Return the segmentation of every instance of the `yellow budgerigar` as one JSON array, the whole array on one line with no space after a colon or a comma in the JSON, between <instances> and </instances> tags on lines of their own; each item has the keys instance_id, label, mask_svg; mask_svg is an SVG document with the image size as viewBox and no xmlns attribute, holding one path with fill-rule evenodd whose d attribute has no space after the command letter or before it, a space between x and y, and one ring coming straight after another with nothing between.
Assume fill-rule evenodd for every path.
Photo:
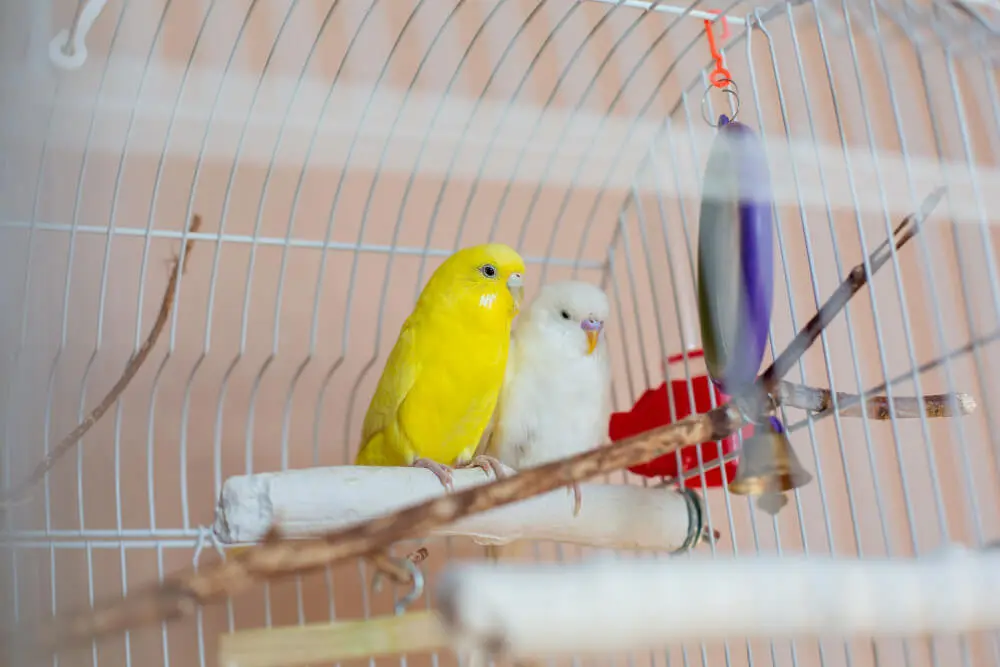
<instances>
[{"instance_id":1,"label":"yellow budgerigar","mask_svg":"<svg viewBox=\"0 0 1000 667\"><path fill-rule=\"evenodd\" d=\"M500 467L495 458L475 454L495 407L504 379L512 323L523 297L524 261L514 249L502 244L486 244L463 248L446 259L432 275L399 333L364 419L360 449L354 464L376 466L418 466L430 469L448 489L452 484L452 468L472 465L495 471Z\"/></svg>"}]
</instances>

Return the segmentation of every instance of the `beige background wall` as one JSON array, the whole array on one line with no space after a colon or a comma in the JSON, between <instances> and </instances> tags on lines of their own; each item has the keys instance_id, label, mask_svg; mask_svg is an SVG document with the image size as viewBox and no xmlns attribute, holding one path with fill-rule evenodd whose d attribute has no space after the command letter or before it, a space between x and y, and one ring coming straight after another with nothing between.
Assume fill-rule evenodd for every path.
<instances>
[{"instance_id":1,"label":"beige background wall","mask_svg":"<svg viewBox=\"0 0 1000 667\"><path fill-rule=\"evenodd\" d=\"M699 341L687 240L697 238L697 196L713 132L699 117L707 52L700 19L572 0L379 0L350 0L110 1L87 39L91 57L77 72L54 71L43 56L49 38L73 20L74 2L59 0L47 6L7 8L0 42L5 64L0 246L3 480L16 480L103 395L150 326L187 218L194 212L205 218L170 327L120 403L53 472L32 503L12 511L0 555L9 618L32 619L141 586L176 568L217 558L208 534L220 482L233 473L349 463L364 409L396 333L426 275L455 247L493 238L517 245L529 261L529 298L543 281L574 276L604 284L616 305L610 328L618 409L663 380L661 359ZM767 18L750 43L732 40L727 61L740 90L740 117L768 141L777 206L774 342L780 350L855 262L870 249L943 178L953 192L923 234L855 298L790 378L847 392L870 387L997 328L999 298L992 216L1000 126L994 72L976 60L947 61L933 45L919 52L891 25L874 41L867 4L857 4L852 47L834 5L820 14L809 4ZM743 498L707 491L720 553L791 552L911 556L952 540L974 545L999 533L995 347L987 346L919 379L925 392L960 390L974 394L981 408L960 422L826 420L791 436L798 455L817 479L773 522ZM217 635L225 630L387 613L392 595L368 595L364 565L354 564L255 591L189 619L60 656L59 665L212 665ZM614 660L660 664L901 665L997 664L995 637L909 642L828 642L696 644ZM480 547L454 539L432 544L428 583L449 558L481 557ZM582 550L540 544L537 557L576 559ZM734 18L753 8L727 8Z\"/></svg>"}]
</instances>

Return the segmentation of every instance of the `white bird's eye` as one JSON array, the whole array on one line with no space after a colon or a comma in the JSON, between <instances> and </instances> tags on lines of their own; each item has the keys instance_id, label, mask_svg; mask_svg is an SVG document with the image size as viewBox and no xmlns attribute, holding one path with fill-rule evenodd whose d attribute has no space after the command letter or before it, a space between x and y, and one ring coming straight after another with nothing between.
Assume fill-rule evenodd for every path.
<instances>
[{"instance_id":1,"label":"white bird's eye","mask_svg":"<svg viewBox=\"0 0 1000 667\"><path fill-rule=\"evenodd\" d=\"M480 269L481 273L488 278L495 278L497 274L497 268L491 264L484 264Z\"/></svg>"},{"instance_id":2,"label":"white bird's eye","mask_svg":"<svg viewBox=\"0 0 1000 667\"><path fill-rule=\"evenodd\" d=\"M562 318L566 320L570 320L572 318L571 317L570 313L566 310L562 310L560 314Z\"/></svg>"}]
</instances>

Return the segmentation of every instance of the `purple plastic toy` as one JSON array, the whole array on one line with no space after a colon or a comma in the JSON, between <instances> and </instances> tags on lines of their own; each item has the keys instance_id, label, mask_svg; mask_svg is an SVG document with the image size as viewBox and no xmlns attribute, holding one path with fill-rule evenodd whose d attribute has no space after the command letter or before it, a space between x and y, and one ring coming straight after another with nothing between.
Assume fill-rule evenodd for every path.
<instances>
[{"instance_id":1,"label":"purple plastic toy","mask_svg":"<svg viewBox=\"0 0 1000 667\"><path fill-rule=\"evenodd\" d=\"M717 134L706 166L699 222L698 255L698 300L702 340L709 375L723 393L731 396L738 394L754 383L763 358L773 302L772 195L769 173L762 144L756 134L747 126L721 114Z\"/></svg>"}]
</instances>

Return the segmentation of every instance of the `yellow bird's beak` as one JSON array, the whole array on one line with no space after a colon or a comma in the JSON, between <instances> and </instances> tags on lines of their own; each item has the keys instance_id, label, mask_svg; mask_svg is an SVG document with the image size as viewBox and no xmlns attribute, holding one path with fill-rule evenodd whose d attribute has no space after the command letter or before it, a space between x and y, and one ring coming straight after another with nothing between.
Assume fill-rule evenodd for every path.
<instances>
[{"instance_id":1,"label":"yellow bird's beak","mask_svg":"<svg viewBox=\"0 0 1000 667\"><path fill-rule=\"evenodd\" d=\"M587 352L588 356L593 353L599 341L599 337L603 327L603 322L592 318L582 321L580 327L585 331L588 345Z\"/></svg>"},{"instance_id":2,"label":"yellow bird's beak","mask_svg":"<svg viewBox=\"0 0 1000 667\"><path fill-rule=\"evenodd\" d=\"M519 311L524 297L523 277L521 273L512 273L507 280L506 285L514 300L515 309Z\"/></svg>"}]
</instances>

